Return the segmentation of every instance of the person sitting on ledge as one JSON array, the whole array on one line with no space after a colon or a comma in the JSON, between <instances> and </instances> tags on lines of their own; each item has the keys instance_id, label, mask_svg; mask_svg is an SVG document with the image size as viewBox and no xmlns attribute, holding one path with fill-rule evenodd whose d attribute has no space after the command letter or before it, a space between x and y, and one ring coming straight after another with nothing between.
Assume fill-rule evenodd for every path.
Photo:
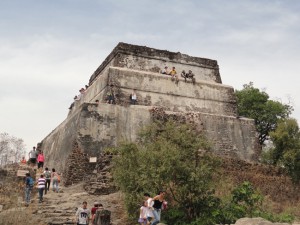
<instances>
[{"instance_id":1,"label":"person sitting on ledge","mask_svg":"<svg viewBox=\"0 0 300 225\"><path fill-rule=\"evenodd\" d=\"M172 66L172 69L170 73L171 76L173 77L171 78L173 82L175 79L177 85L179 81L178 75L177 77L177 73L174 66L173 68Z\"/></svg>"},{"instance_id":2,"label":"person sitting on ledge","mask_svg":"<svg viewBox=\"0 0 300 225\"><path fill-rule=\"evenodd\" d=\"M166 75L170 75L170 73L168 67L169 66L165 66L165 67L162 71L161 73Z\"/></svg>"},{"instance_id":3,"label":"person sitting on ledge","mask_svg":"<svg viewBox=\"0 0 300 225\"><path fill-rule=\"evenodd\" d=\"M191 70L189 70L188 74L187 72L186 74L184 69L181 74L181 78L182 76L185 80L185 82L187 82L187 78L191 79L193 84L195 84L195 80L196 81L194 77L195 76Z\"/></svg>"},{"instance_id":4,"label":"person sitting on ledge","mask_svg":"<svg viewBox=\"0 0 300 225\"><path fill-rule=\"evenodd\" d=\"M173 68L172 66L172 69L170 73L170 74L172 77L173 79L177 74L177 73L174 66Z\"/></svg>"}]
</instances>

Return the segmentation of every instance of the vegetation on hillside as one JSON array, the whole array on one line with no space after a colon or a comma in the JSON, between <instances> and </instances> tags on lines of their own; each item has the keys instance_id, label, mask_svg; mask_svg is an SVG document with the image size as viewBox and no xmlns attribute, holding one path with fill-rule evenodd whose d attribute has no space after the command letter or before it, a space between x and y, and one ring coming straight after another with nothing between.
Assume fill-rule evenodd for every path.
<instances>
[{"instance_id":1,"label":"vegetation on hillside","mask_svg":"<svg viewBox=\"0 0 300 225\"><path fill-rule=\"evenodd\" d=\"M254 119L257 130L259 134L259 141L262 146L268 139L270 147L266 148L262 156L262 162L276 166L279 166L286 169L286 170L294 182L300 182L300 136L299 127L296 120L289 117L294 108L291 105L282 103L278 101L270 100L268 95L265 91L261 91L257 88L254 87L252 81L248 84L245 84L243 89L236 92L238 107L238 111L239 115Z\"/></svg>"},{"instance_id":2,"label":"vegetation on hillside","mask_svg":"<svg viewBox=\"0 0 300 225\"><path fill-rule=\"evenodd\" d=\"M194 225L223 223L224 224L234 223L238 218L256 216L267 217L269 220L290 222L293 218L285 215L283 216L279 215L275 216L271 213L266 212L262 207L263 197L248 181L233 189L231 193L227 196L216 196L215 189L221 184L222 180L218 172L219 159L205 152L210 146L206 138L194 129L193 125L179 124L172 121L162 122L156 121L151 124L141 132L139 141L136 143L124 143L112 150L115 152L113 172L113 176L117 185L124 193L127 210L132 222L136 222L144 193L149 192L151 196L155 196L158 190L166 190L169 209L162 212L163 221L169 224Z\"/></svg>"},{"instance_id":3,"label":"vegetation on hillside","mask_svg":"<svg viewBox=\"0 0 300 225\"><path fill-rule=\"evenodd\" d=\"M238 90L236 91L238 111L239 116L242 116L254 119L257 130L259 134L259 142L262 146L266 140L268 140L270 132L274 131L276 129L278 122L282 119L288 118L293 110L292 106L288 104L284 104L278 101L270 100L268 95L265 91L261 91L257 88L254 87L252 82L248 83L250 84L245 84L242 90Z\"/></svg>"},{"instance_id":4,"label":"vegetation on hillside","mask_svg":"<svg viewBox=\"0 0 300 225\"><path fill-rule=\"evenodd\" d=\"M270 138L273 144L271 148L267 149L263 156L264 163L265 162L276 166L280 166L285 168L292 179L296 183L300 182L300 132L298 123L295 119L289 118L291 119L286 119L279 122L276 130L270 133Z\"/></svg>"}]
</instances>

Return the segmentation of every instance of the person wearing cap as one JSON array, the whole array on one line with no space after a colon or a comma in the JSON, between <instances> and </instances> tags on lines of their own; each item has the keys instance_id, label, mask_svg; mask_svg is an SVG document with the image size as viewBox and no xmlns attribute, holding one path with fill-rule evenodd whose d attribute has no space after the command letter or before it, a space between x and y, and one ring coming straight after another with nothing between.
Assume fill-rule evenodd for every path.
<instances>
[{"instance_id":1,"label":"person wearing cap","mask_svg":"<svg viewBox=\"0 0 300 225\"><path fill-rule=\"evenodd\" d=\"M85 200L82 204L82 207L79 207L75 215L75 219L77 223L77 225L87 225L89 224L90 216L91 212L90 211L87 207L87 203Z\"/></svg>"}]
</instances>

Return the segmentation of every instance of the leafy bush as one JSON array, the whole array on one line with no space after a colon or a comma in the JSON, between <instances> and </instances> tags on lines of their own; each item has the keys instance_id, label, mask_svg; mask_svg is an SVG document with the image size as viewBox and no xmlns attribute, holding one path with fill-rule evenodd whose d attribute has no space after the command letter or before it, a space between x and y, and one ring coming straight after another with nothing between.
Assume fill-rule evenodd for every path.
<instances>
[{"instance_id":1,"label":"leafy bush","mask_svg":"<svg viewBox=\"0 0 300 225\"><path fill-rule=\"evenodd\" d=\"M163 222L175 225L192 225L233 224L238 219L244 217L254 217L259 216L272 221L276 221L289 222L294 218L288 214L276 215L263 210L262 205L263 198L250 182L245 182L233 189L229 196L224 196L216 195L214 189L218 185L222 184L222 180L219 176L218 171L219 159L199 149L209 149L210 146L205 137L195 131L192 125L186 125L178 124L172 121L162 122L154 122L143 130L140 135L138 143L124 143L114 149L109 150L115 153L113 160L113 176L117 186L123 191L125 198L125 203L129 217L134 223L138 216L140 205L143 199L143 195L146 191L154 197L158 190L164 189L167 193L167 198L170 208L162 213Z\"/></svg>"},{"instance_id":2,"label":"leafy bush","mask_svg":"<svg viewBox=\"0 0 300 225\"><path fill-rule=\"evenodd\" d=\"M213 176L216 172L218 161L210 155L201 153L198 149L209 149L209 144L201 134L194 131L193 127L187 125L177 124L171 120L165 123L155 122L142 131L138 143L124 143L114 150L119 154L114 159L113 175L116 183L125 194L125 202L129 215L136 219L136 209L138 208L144 192L149 192L154 196L159 189L166 189L170 199L169 203L172 209L163 214L169 224L183 224L182 221L191 222L198 218L202 218L211 216L212 209L216 207L219 203L218 198L214 197L214 191L212 187Z\"/></svg>"}]
</instances>

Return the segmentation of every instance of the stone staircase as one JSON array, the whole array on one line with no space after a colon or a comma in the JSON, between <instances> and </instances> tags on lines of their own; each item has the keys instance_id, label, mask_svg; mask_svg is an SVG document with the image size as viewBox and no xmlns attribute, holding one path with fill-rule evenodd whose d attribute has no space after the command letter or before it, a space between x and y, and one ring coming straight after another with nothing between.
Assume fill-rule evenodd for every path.
<instances>
[{"instance_id":1,"label":"stone staircase","mask_svg":"<svg viewBox=\"0 0 300 225\"><path fill-rule=\"evenodd\" d=\"M63 195L62 187L60 189L60 193L55 193L52 189L52 185L50 185L50 189L45 196L44 194L42 203L38 203L38 197L39 199L38 192L33 198L33 202L32 206L33 210L32 213L37 217L41 224L54 225L76 224L74 221L77 208L75 205L67 205L63 203L68 203L68 199L65 200L66 195ZM40 177L44 170L38 170L37 168L36 173L35 181L37 181Z\"/></svg>"},{"instance_id":2,"label":"stone staircase","mask_svg":"<svg viewBox=\"0 0 300 225\"><path fill-rule=\"evenodd\" d=\"M38 205L37 210L33 213L37 215L41 221L48 225L55 225L76 224L74 221L76 210L78 208L70 207L66 207L59 205L57 199L53 199L45 197L43 203ZM50 195L47 194L49 197Z\"/></svg>"},{"instance_id":3,"label":"stone staircase","mask_svg":"<svg viewBox=\"0 0 300 225\"><path fill-rule=\"evenodd\" d=\"M60 187L59 193L54 192L51 190L52 186L50 186L50 191L43 197L44 201L42 203L38 203L38 193L33 198L33 202L30 206L33 216L39 221L39 225L76 225L75 220L75 214L78 207L81 207L83 201L88 201L88 208L91 209L95 201L102 203L106 209L112 211L112 224L117 225L126 224L122 222L125 221L124 207L121 203L121 193L114 193L107 195L92 195L87 192L83 189L84 184L80 183L69 187ZM37 179L39 176L37 174Z\"/></svg>"}]
</instances>

